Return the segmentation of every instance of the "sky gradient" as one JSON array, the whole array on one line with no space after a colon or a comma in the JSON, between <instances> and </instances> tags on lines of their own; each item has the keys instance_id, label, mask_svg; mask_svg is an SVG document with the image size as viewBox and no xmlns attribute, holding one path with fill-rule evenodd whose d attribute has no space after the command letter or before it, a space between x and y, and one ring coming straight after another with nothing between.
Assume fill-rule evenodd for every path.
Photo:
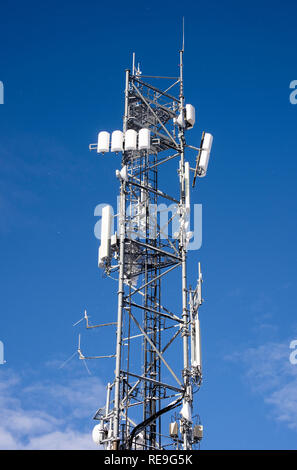
<instances>
[{"instance_id":1,"label":"sky gradient","mask_svg":"<svg viewBox=\"0 0 297 470\"><path fill-rule=\"evenodd\" d=\"M181 40L181 17L185 16L185 96L196 108L197 120L187 142L199 146L202 129L212 133L214 141L207 177L198 181L191 201L203 204L203 242L200 251L190 252L189 277L195 282L197 261L201 260L204 278L201 319L204 380L199 395L199 412L206 431L202 449L297 449L297 367L289 362L290 342L297 338L296 303L296 240L297 106L290 102L290 82L297 79L296 42L296 2L290 1L217 1L180 3L151 1L145 6L137 2L104 4L88 0L84 2L2 2L0 16L0 80L4 85L4 104L0 106L0 222L1 252L0 339L4 344L6 363L0 366L0 448L95 448L91 441L92 415L105 399L104 385L112 378L114 364L107 361L89 363L91 377L77 357L60 367L76 351L78 332L82 333L83 344L89 354L108 353L113 347L114 335L85 331L81 324L73 327L87 309L93 321L115 319L116 305L116 284L103 278L97 267L98 240L94 237L94 209L98 203L115 203L119 183L114 174L120 163L113 155L102 157L88 151L88 144L95 142L98 131L121 129L124 106L124 69L130 66L134 50L144 74L177 75ZM173 296L177 286L171 285Z\"/></svg>"}]
</instances>

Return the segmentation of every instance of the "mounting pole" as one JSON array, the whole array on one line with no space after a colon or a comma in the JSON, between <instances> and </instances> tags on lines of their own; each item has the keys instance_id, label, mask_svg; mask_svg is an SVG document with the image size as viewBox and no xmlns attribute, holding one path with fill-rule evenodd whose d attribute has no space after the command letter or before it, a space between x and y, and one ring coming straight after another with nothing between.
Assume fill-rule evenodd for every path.
<instances>
[{"instance_id":1,"label":"mounting pole","mask_svg":"<svg viewBox=\"0 0 297 470\"><path fill-rule=\"evenodd\" d=\"M118 293L118 313L117 322L116 355L115 386L114 424L113 435L114 439L113 446L114 450L118 449L119 439L119 423L121 410L120 409L120 382L122 335L122 316L123 306L124 284L124 266L125 244L125 211L126 207L125 198L125 188L126 184L124 179L121 180L120 199L119 224L120 236L119 272ZM130 72L127 68L126 73L125 96L125 110L123 126L123 132L127 131L128 113L128 103L129 81ZM123 160L125 154L123 152Z\"/></svg>"},{"instance_id":2,"label":"mounting pole","mask_svg":"<svg viewBox=\"0 0 297 470\"><path fill-rule=\"evenodd\" d=\"M189 394L189 367L188 334L188 312L187 308L188 302L187 279L187 252L186 248L187 242L184 227L180 232L180 240L182 263L182 308L183 330L182 334L183 340L183 377L185 392L184 403L189 401L192 409L191 397L192 393ZM185 164L184 158L185 150L185 144L184 129L182 126L179 133L180 147L181 148L180 155L181 186L180 197L180 201L181 217L183 217L185 222L186 213L185 215ZM180 93L179 97L180 101L180 113L184 114L184 102L183 79L183 64L184 42L184 32L183 35L183 46L180 52ZM189 439L187 426L184 426L183 431L183 444L184 450L191 449L191 445Z\"/></svg>"}]
</instances>

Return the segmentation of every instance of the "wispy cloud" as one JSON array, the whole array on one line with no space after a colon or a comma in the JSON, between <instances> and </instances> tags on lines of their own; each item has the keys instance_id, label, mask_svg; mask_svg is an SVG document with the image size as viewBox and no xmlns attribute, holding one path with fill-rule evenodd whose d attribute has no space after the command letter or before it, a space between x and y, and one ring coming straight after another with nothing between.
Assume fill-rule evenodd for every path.
<instances>
[{"instance_id":1,"label":"wispy cloud","mask_svg":"<svg viewBox=\"0 0 297 470\"><path fill-rule=\"evenodd\" d=\"M244 377L254 393L262 395L265 403L271 406L273 416L277 421L286 423L289 428L297 430L297 366L290 363L289 358L291 351L289 347L291 339L283 343L271 342L267 343L255 348L250 348L242 352L238 352L229 356L226 356L225 360L239 361L244 367Z\"/></svg>"},{"instance_id":2,"label":"wispy cloud","mask_svg":"<svg viewBox=\"0 0 297 470\"><path fill-rule=\"evenodd\" d=\"M21 377L10 370L6 371L1 370L0 377L0 449L97 449L91 440L92 415L98 406L102 404L104 389L99 379L95 377L83 377L57 382L53 380L41 381L36 381L25 387Z\"/></svg>"}]
</instances>

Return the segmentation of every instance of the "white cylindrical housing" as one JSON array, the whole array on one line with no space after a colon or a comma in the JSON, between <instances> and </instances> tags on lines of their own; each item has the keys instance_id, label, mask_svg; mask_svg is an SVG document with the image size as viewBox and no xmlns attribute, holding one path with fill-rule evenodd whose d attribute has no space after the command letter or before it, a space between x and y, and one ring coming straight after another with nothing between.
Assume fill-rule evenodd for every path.
<instances>
[{"instance_id":1,"label":"white cylindrical housing","mask_svg":"<svg viewBox=\"0 0 297 470\"><path fill-rule=\"evenodd\" d=\"M111 247L116 247L117 243L117 234L115 231L115 235L114 233L111 237Z\"/></svg>"},{"instance_id":2,"label":"white cylindrical housing","mask_svg":"<svg viewBox=\"0 0 297 470\"><path fill-rule=\"evenodd\" d=\"M189 162L185 162L185 207L188 214L190 211L190 169Z\"/></svg>"},{"instance_id":3,"label":"white cylindrical housing","mask_svg":"<svg viewBox=\"0 0 297 470\"><path fill-rule=\"evenodd\" d=\"M144 450L144 436L143 432L140 432L137 436L135 440L136 442L136 450Z\"/></svg>"},{"instance_id":4,"label":"white cylindrical housing","mask_svg":"<svg viewBox=\"0 0 297 470\"><path fill-rule=\"evenodd\" d=\"M205 133L202 145L203 150L207 150L210 153L212 145L213 140L213 136L209 133Z\"/></svg>"},{"instance_id":5,"label":"white cylindrical housing","mask_svg":"<svg viewBox=\"0 0 297 470\"><path fill-rule=\"evenodd\" d=\"M184 111L180 112L179 116L177 117L176 122L179 126L184 128L185 126L184 116L183 112Z\"/></svg>"},{"instance_id":6,"label":"white cylindrical housing","mask_svg":"<svg viewBox=\"0 0 297 470\"><path fill-rule=\"evenodd\" d=\"M193 105L189 104L187 104L186 107L186 120L188 124L190 124L191 127L193 127L195 123L195 109Z\"/></svg>"},{"instance_id":7,"label":"white cylindrical housing","mask_svg":"<svg viewBox=\"0 0 297 470\"><path fill-rule=\"evenodd\" d=\"M206 150L202 150L200 156L198 168L198 175L199 177L203 177L205 176L207 171L210 153Z\"/></svg>"},{"instance_id":8,"label":"white cylindrical housing","mask_svg":"<svg viewBox=\"0 0 297 470\"><path fill-rule=\"evenodd\" d=\"M101 243L99 251L99 263L109 258L110 256L110 240L111 236L112 214L112 210L111 206L107 205L102 209L101 230Z\"/></svg>"},{"instance_id":9,"label":"white cylindrical housing","mask_svg":"<svg viewBox=\"0 0 297 470\"><path fill-rule=\"evenodd\" d=\"M133 129L128 129L125 134L125 150L127 151L132 150L136 150L137 148L137 132Z\"/></svg>"},{"instance_id":10,"label":"white cylindrical housing","mask_svg":"<svg viewBox=\"0 0 297 470\"><path fill-rule=\"evenodd\" d=\"M98 153L102 153L109 152L110 135L109 132L104 131L100 131L102 132L99 132L98 137L97 151Z\"/></svg>"},{"instance_id":11,"label":"white cylindrical housing","mask_svg":"<svg viewBox=\"0 0 297 470\"><path fill-rule=\"evenodd\" d=\"M123 132L119 130L115 130L117 131L113 131L112 135L111 146L111 151L114 152L122 152L123 150Z\"/></svg>"},{"instance_id":12,"label":"white cylindrical housing","mask_svg":"<svg viewBox=\"0 0 297 470\"><path fill-rule=\"evenodd\" d=\"M102 249L100 244L98 251L98 266L99 268L103 268L104 266L104 261L102 257Z\"/></svg>"},{"instance_id":13,"label":"white cylindrical housing","mask_svg":"<svg viewBox=\"0 0 297 470\"><path fill-rule=\"evenodd\" d=\"M138 137L138 149L141 150L149 150L150 148L150 130L147 128L143 128L139 130Z\"/></svg>"},{"instance_id":14,"label":"white cylindrical housing","mask_svg":"<svg viewBox=\"0 0 297 470\"><path fill-rule=\"evenodd\" d=\"M183 418L186 420L191 422L192 420L191 406L190 406L189 402L184 399L182 408L180 412Z\"/></svg>"},{"instance_id":15,"label":"white cylindrical housing","mask_svg":"<svg viewBox=\"0 0 297 470\"><path fill-rule=\"evenodd\" d=\"M96 425L95 426L92 431L92 438L95 444L99 445L101 444L103 439L104 439L104 427L103 423L99 422L101 423Z\"/></svg>"}]
</instances>

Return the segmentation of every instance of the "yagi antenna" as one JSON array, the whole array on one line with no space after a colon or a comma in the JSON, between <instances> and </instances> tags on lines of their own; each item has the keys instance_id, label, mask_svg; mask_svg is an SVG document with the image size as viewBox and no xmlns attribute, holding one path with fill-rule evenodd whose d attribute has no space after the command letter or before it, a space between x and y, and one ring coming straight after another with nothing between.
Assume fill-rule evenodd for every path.
<instances>
[{"instance_id":1,"label":"yagi antenna","mask_svg":"<svg viewBox=\"0 0 297 470\"><path fill-rule=\"evenodd\" d=\"M86 328L89 329L101 327L106 326L116 325L118 323L114 322L111 322L103 324L94 325L90 325L89 322L90 315L89 317L85 308L84 312L84 316L79 320L75 323L74 322L73 327L77 325L83 321L84 319L86 322Z\"/></svg>"},{"instance_id":2,"label":"yagi antenna","mask_svg":"<svg viewBox=\"0 0 297 470\"><path fill-rule=\"evenodd\" d=\"M82 360L85 367L89 375L92 375L86 363L85 359L86 359L84 355L82 354L81 349L81 336L79 333L78 338L78 349L77 351L79 355L79 359L81 359Z\"/></svg>"}]
</instances>

